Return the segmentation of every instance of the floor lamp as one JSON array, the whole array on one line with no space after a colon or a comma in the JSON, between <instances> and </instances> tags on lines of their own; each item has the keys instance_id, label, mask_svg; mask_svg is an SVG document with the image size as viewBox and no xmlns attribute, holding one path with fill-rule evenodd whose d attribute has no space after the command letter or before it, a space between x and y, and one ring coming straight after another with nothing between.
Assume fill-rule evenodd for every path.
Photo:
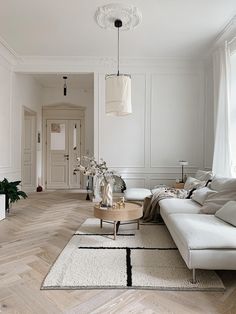
<instances>
[{"instance_id":1,"label":"floor lamp","mask_svg":"<svg viewBox=\"0 0 236 314\"><path fill-rule=\"evenodd\" d=\"M188 164L188 162L183 160L180 160L179 163L180 167L181 165L182 171L182 176L181 183L184 183L184 166L187 166Z\"/></svg>"}]
</instances>

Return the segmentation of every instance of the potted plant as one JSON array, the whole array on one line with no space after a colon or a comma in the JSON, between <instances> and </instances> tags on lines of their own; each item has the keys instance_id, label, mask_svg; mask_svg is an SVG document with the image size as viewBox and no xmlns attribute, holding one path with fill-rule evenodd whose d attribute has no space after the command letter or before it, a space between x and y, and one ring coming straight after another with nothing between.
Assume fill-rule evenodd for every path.
<instances>
[{"instance_id":1,"label":"potted plant","mask_svg":"<svg viewBox=\"0 0 236 314\"><path fill-rule=\"evenodd\" d=\"M20 200L21 197L25 199L27 197L26 193L20 190L19 189L18 187L21 182L22 181L19 181L9 182L5 177L4 180L0 181L0 194L5 194L5 208L9 213L9 208L10 204Z\"/></svg>"}]
</instances>

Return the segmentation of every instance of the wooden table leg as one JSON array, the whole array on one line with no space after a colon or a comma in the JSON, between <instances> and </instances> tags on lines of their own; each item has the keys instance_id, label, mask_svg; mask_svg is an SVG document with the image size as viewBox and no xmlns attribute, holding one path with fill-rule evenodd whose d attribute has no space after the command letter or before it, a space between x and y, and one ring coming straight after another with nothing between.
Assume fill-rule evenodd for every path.
<instances>
[{"instance_id":1,"label":"wooden table leg","mask_svg":"<svg viewBox=\"0 0 236 314\"><path fill-rule=\"evenodd\" d=\"M101 218L100 220L100 228L102 228L103 224L103 220Z\"/></svg>"},{"instance_id":2,"label":"wooden table leg","mask_svg":"<svg viewBox=\"0 0 236 314\"><path fill-rule=\"evenodd\" d=\"M138 218L137 223L137 230L141 229L140 228L140 223Z\"/></svg>"},{"instance_id":3,"label":"wooden table leg","mask_svg":"<svg viewBox=\"0 0 236 314\"><path fill-rule=\"evenodd\" d=\"M116 240L116 221L114 221L114 240Z\"/></svg>"}]
</instances>

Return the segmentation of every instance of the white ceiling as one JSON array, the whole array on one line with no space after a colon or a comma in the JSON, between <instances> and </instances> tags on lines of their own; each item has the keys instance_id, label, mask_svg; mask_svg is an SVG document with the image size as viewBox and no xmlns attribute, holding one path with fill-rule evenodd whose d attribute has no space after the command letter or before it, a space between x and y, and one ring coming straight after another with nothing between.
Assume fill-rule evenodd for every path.
<instances>
[{"instance_id":1,"label":"white ceiling","mask_svg":"<svg viewBox=\"0 0 236 314\"><path fill-rule=\"evenodd\" d=\"M93 83L94 81L93 74L69 74L71 75L63 74L33 74L34 79L43 87L52 88L62 88L64 83L63 76L67 76L67 84L68 88L78 89L83 90L89 90L93 89Z\"/></svg>"},{"instance_id":2,"label":"white ceiling","mask_svg":"<svg viewBox=\"0 0 236 314\"><path fill-rule=\"evenodd\" d=\"M97 7L113 2L106 0L0 0L0 35L19 55L56 56L116 56L116 34L114 30L106 30L99 28L95 21L94 16ZM222 29L226 25L236 12L236 0L130 0L129 3L138 7L142 13L142 23L136 29L121 33L121 56L128 57L194 57L203 54ZM128 3L124 0L115 0L116 3Z\"/></svg>"}]
</instances>

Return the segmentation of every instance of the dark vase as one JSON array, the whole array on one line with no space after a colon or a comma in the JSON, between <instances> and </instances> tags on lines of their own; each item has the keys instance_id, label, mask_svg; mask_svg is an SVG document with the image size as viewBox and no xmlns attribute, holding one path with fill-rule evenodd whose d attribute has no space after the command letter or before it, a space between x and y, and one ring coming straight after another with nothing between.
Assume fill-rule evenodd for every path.
<instances>
[{"instance_id":1,"label":"dark vase","mask_svg":"<svg viewBox=\"0 0 236 314\"><path fill-rule=\"evenodd\" d=\"M5 209L9 214L9 198L7 194L5 194Z\"/></svg>"}]
</instances>

